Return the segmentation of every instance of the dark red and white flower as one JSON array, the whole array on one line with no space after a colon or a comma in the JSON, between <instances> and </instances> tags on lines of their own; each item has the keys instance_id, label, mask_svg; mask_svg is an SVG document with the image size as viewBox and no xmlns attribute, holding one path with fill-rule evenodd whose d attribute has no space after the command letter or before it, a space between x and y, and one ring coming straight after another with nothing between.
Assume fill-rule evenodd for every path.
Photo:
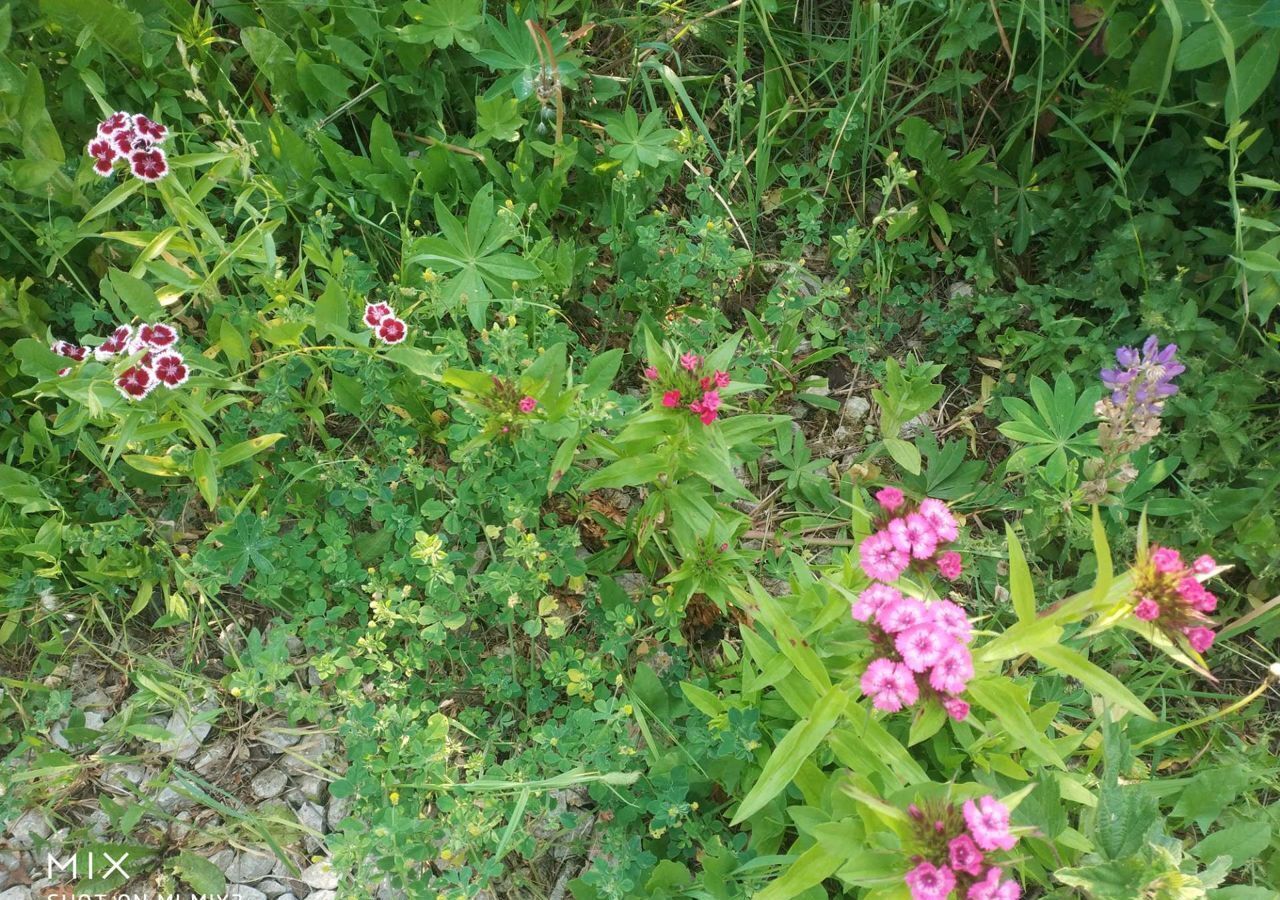
<instances>
[{"instance_id":1,"label":"dark red and white flower","mask_svg":"<svg viewBox=\"0 0 1280 900\"><path fill-rule=\"evenodd\" d=\"M155 323L141 325L138 332L138 338L140 342L148 347L158 350L163 350L173 346L177 343L179 336L177 328L166 323Z\"/></svg>"},{"instance_id":2,"label":"dark red and white flower","mask_svg":"<svg viewBox=\"0 0 1280 900\"><path fill-rule=\"evenodd\" d=\"M94 349L94 358L101 362L106 362L118 354L126 351L133 337L133 329L127 325L118 326L110 337Z\"/></svg>"},{"instance_id":3,"label":"dark red and white flower","mask_svg":"<svg viewBox=\"0 0 1280 900\"><path fill-rule=\"evenodd\" d=\"M395 315L394 311L389 304L381 302L369 303L366 305L363 317L365 324L371 328L376 328L386 317Z\"/></svg>"},{"instance_id":4,"label":"dark red and white flower","mask_svg":"<svg viewBox=\"0 0 1280 900\"><path fill-rule=\"evenodd\" d=\"M168 138L168 129L162 125L141 114L137 114L132 117L132 126L139 137L153 144L163 143Z\"/></svg>"},{"instance_id":5,"label":"dark red and white flower","mask_svg":"<svg viewBox=\"0 0 1280 900\"><path fill-rule=\"evenodd\" d=\"M403 342L407 335L407 325L393 314L380 320L375 332L379 340L388 345L394 345Z\"/></svg>"},{"instance_id":6,"label":"dark red and white flower","mask_svg":"<svg viewBox=\"0 0 1280 900\"><path fill-rule=\"evenodd\" d=\"M122 131L130 133L134 130L133 118L129 113L121 111L113 114L99 124L97 130L98 136L107 137Z\"/></svg>"},{"instance_id":7,"label":"dark red and white flower","mask_svg":"<svg viewBox=\"0 0 1280 900\"><path fill-rule=\"evenodd\" d=\"M151 370L156 380L168 388L176 388L188 380L190 372L182 355L176 352L167 352L162 354L156 354L151 363Z\"/></svg>"},{"instance_id":8,"label":"dark red and white flower","mask_svg":"<svg viewBox=\"0 0 1280 900\"><path fill-rule=\"evenodd\" d=\"M51 345L51 349L55 354L79 361L84 360L87 356L88 352L88 348L76 345L66 341L58 340Z\"/></svg>"},{"instance_id":9,"label":"dark red and white flower","mask_svg":"<svg viewBox=\"0 0 1280 900\"><path fill-rule=\"evenodd\" d=\"M112 174L114 163L120 155L109 138L99 136L88 143L86 151L94 160L94 171L101 176L107 177Z\"/></svg>"},{"instance_id":10,"label":"dark red and white flower","mask_svg":"<svg viewBox=\"0 0 1280 900\"><path fill-rule=\"evenodd\" d=\"M149 182L156 182L168 174L169 168L164 151L158 147L136 150L129 155L130 167L133 174L140 179Z\"/></svg>"},{"instance_id":11,"label":"dark red and white flower","mask_svg":"<svg viewBox=\"0 0 1280 900\"><path fill-rule=\"evenodd\" d=\"M122 396L131 401L139 400L146 397L159 383L151 371L141 366L131 366L118 376L114 383Z\"/></svg>"}]
</instances>

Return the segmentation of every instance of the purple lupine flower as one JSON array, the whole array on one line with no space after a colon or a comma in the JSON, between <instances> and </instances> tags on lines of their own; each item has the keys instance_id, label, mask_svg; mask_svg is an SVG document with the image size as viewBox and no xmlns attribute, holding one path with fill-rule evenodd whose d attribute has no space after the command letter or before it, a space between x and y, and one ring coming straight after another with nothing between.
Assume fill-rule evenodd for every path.
<instances>
[{"instance_id":1,"label":"purple lupine flower","mask_svg":"<svg viewBox=\"0 0 1280 900\"><path fill-rule=\"evenodd\" d=\"M1140 413L1160 415L1163 400L1177 393L1178 388L1171 382L1185 370L1185 366L1176 361L1177 346L1173 343L1160 348L1157 336L1151 335L1143 344L1141 352L1129 347L1122 347L1116 350L1116 360L1122 368L1101 370L1101 381L1112 390L1111 400L1118 408L1132 404Z\"/></svg>"}]
</instances>

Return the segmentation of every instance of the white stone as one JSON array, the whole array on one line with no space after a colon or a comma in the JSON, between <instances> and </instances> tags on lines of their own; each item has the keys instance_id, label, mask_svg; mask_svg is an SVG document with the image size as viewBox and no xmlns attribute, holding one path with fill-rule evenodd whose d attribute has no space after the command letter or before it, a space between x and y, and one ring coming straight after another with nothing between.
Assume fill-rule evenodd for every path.
<instances>
[{"instance_id":1,"label":"white stone","mask_svg":"<svg viewBox=\"0 0 1280 900\"><path fill-rule=\"evenodd\" d=\"M193 709L182 708L174 711L164 727L174 737L160 744L160 752L182 761L190 760L196 755L211 729L211 723L203 721L195 721L198 715L214 708L214 704L206 701Z\"/></svg>"},{"instance_id":2,"label":"white stone","mask_svg":"<svg viewBox=\"0 0 1280 900\"><path fill-rule=\"evenodd\" d=\"M32 846L37 838L47 838L52 832L51 825L41 810L32 809L26 812L11 825L9 830L12 837L13 844L19 848L28 848Z\"/></svg>"},{"instance_id":3,"label":"white stone","mask_svg":"<svg viewBox=\"0 0 1280 900\"><path fill-rule=\"evenodd\" d=\"M309 801L315 803L323 803L327 792L327 783L316 775L302 775L297 781L299 792Z\"/></svg>"},{"instance_id":4,"label":"white stone","mask_svg":"<svg viewBox=\"0 0 1280 900\"><path fill-rule=\"evenodd\" d=\"M286 774L279 769L269 768L259 773L251 781L250 788L255 797L261 800L271 799L279 795L284 789L288 780Z\"/></svg>"},{"instance_id":5,"label":"white stone","mask_svg":"<svg viewBox=\"0 0 1280 900\"><path fill-rule=\"evenodd\" d=\"M842 409L842 416L845 421L851 423L856 423L861 421L866 418L870 410L870 404L864 397L854 395L845 400Z\"/></svg>"},{"instance_id":6,"label":"white stone","mask_svg":"<svg viewBox=\"0 0 1280 900\"><path fill-rule=\"evenodd\" d=\"M268 879L257 882L256 886L267 898L275 898L281 895L289 894L288 888L280 882L273 879Z\"/></svg>"},{"instance_id":7,"label":"white stone","mask_svg":"<svg viewBox=\"0 0 1280 900\"><path fill-rule=\"evenodd\" d=\"M227 759L231 752L232 746L229 741L218 741L206 747L193 764L193 768L200 774L206 775L215 767Z\"/></svg>"},{"instance_id":8,"label":"white stone","mask_svg":"<svg viewBox=\"0 0 1280 900\"><path fill-rule=\"evenodd\" d=\"M337 888L339 879L331 864L328 860L324 860L308 867L301 872L297 879L315 890L327 890L331 891Z\"/></svg>"},{"instance_id":9,"label":"white stone","mask_svg":"<svg viewBox=\"0 0 1280 900\"><path fill-rule=\"evenodd\" d=\"M347 816L353 804L352 798L340 798L331 796L327 808L327 822L331 831L335 831L339 829L340 824Z\"/></svg>"},{"instance_id":10,"label":"white stone","mask_svg":"<svg viewBox=\"0 0 1280 900\"><path fill-rule=\"evenodd\" d=\"M239 884L232 884L227 887L226 895L227 900L267 900L266 896L263 892L252 886Z\"/></svg>"},{"instance_id":11,"label":"white stone","mask_svg":"<svg viewBox=\"0 0 1280 900\"><path fill-rule=\"evenodd\" d=\"M0 900L30 900L32 895L29 888L21 885L17 885L6 890L0 894Z\"/></svg>"},{"instance_id":12,"label":"white stone","mask_svg":"<svg viewBox=\"0 0 1280 900\"><path fill-rule=\"evenodd\" d=\"M228 881L238 883L256 882L270 874L276 864L276 858L270 854L245 852L237 855L225 871Z\"/></svg>"}]
</instances>

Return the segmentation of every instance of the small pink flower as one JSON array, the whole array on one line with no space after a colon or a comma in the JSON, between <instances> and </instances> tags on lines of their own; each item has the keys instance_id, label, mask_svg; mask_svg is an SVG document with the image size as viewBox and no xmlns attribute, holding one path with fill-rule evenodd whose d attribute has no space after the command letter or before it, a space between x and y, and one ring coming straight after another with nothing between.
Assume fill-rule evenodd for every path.
<instances>
[{"instance_id":1,"label":"small pink flower","mask_svg":"<svg viewBox=\"0 0 1280 900\"><path fill-rule=\"evenodd\" d=\"M128 367L114 382L122 396L131 401L139 400L147 396L157 385L157 381L150 371L140 366Z\"/></svg>"},{"instance_id":2,"label":"small pink flower","mask_svg":"<svg viewBox=\"0 0 1280 900\"><path fill-rule=\"evenodd\" d=\"M724 371L717 370L714 374L714 383L716 387L722 389L726 387L730 384L730 377L728 373Z\"/></svg>"},{"instance_id":3,"label":"small pink flower","mask_svg":"<svg viewBox=\"0 0 1280 900\"><path fill-rule=\"evenodd\" d=\"M389 304L381 302L366 304L365 310L363 316L364 323L371 328L376 328L385 318L395 315L394 311Z\"/></svg>"},{"instance_id":4,"label":"small pink flower","mask_svg":"<svg viewBox=\"0 0 1280 900\"><path fill-rule=\"evenodd\" d=\"M1156 571L1162 574L1171 574L1179 571L1184 567L1179 552L1171 548L1156 546L1151 553L1151 561Z\"/></svg>"},{"instance_id":5,"label":"small pink flower","mask_svg":"<svg viewBox=\"0 0 1280 900\"><path fill-rule=\"evenodd\" d=\"M851 611L852 618L857 621L865 622L870 620L880 609L888 603L899 601L903 599L902 594L896 589L888 585L878 583L874 583L859 594L858 600L853 604Z\"/></svg>"},{"instance_id":6,"label":"small pink flower","mask_svg":"<svg viewBox=\"0 0 1280 900\"><path fill-rule=\"evenodd\" d=\"M976 801L968 800L963 805L963 816L975 843L985 851L1010 850L1015 846L1017 839L1009 832L1009 809L990 794Z\"/></svg>"},{"instance_id":7,"label":"small pink flower","mask_svg":"<svg viewBox=\"0 0 1280 900\"><path fill-rule=\"evenodd\" d=\"M537 400L531 396L525 396L518 402L518 407L521 413L531 413L537 406Z\"/></svg>"},{"instance_id":8,"label":"small pink flower","mask_svg":"<svg viewBox=\"0 0 1280 900\"><path fill-rule=\"evenodd\" d=\"M958 523L944 501L928 498L920 502L918 513L931 525L938 543L945 544L955 540L958 536Z\"/></svg>"},{"instance_id":9,"label":"small pink flower","mask_svg":"<svg viewBox=\"0 0 1280 900\"><path fill-rule=\"evenodd\" d=\"M168 129L164 126L157 123L142 114L135 114L132 120L133 128L140 137L154 144L164 143L168 136Z\"/></svg>"},{"instance_id":10,"label":"small pink flower","mask_svg":"<svg viewBox=\"0 0 1280 900\"><path fill-rule=\"evenodd\" d=\"M927 618L926 608L922 602L914 598L902 597L887 602L878 609L875 615L876 624L889 634L897 634L925 622Z\"/></svg>"},{"instance_id":11,"label":"small pink flower","mask_svg":"<svg viewBox=\"0 0 1280 900\"><path fill-rule=\"evenodd\" d=\"M709 426L718 419L718 412L704 409L699 415L699 418L702 424Z\"/></svg>"},{"instance_id":12,"label":"small pink flower","mask_svg":"<svg viewBox=\"0 0 1280 900\"><path fill-rule=\"evenodd\" d=\"M388 345L394 345L403 342L407 335L407 326L403 321L393 315L388 315L379 322L375 332L379 340Z\"/></svg>"},{"instance_id":13,"label":"small pink flower","mask_svg":"<svg viewBox=\"0 0 1280 900\"><path fill-rule=\"evenodd\" d=\"M949 717L955 721L964 721L968 716L970 712L970 705L965 701L957 697L947 697L942 700L942 705Z\"/></svg>"},{"instance_id":14,"label":"small pink flower","mask_svg":"<svg viewBox=\"0 0 1280 900\"><path fill-rule=\"evenodd\" d=\"M955 551L948 551L938 556L937 565L940 574L949 581L953 581L959 578L963 571L963 564L961 555Z\"/></svg>"},{"instance_id":15,"label":"small pink flower","mask_svg":"<svg viewBox=\"0 0 1280 900\"><path fill-rule=\"evenodd\" d=\"M140 343L154 349L165 349L172 346L178 341L179 335L176 327L163 323L153 323L140 326L137 337Z\"/></svg>"},{"instance_id":16,"label":"small pink flower","mask_svg":"<svg viewBox=\"0 0 1280 900\"><path fill-rule=\"evenodd\" d=\"M926 622L908 628L897 633L895 640L895 647L902 658L903 664L913 672L918 673L924 672L936 664L948 643L948 638L934 629L931 623Z\"/></svg>"},{"instance_id":17,"label":"small pink flower","mask_svg":"<svg viewBox=\"0 0 1280 900\"><path fill-rule=\"evenodd\" d=\"M967 892L967 900L1019 900L1022 894L1021 888L1015 880L1000 882L1002 871L999 867L991 866L982 880L973 884Z\"/></svg>"},{"instance_id":18,"label":"small pink flower","mask_svg":"<svg viewBox=\"0 0 1280 900\"><path fill-rule=\"evenodd\" d=\"M929 674L929 683L934 689L947 694L958 695L963 692L974 675L972 656L966 646L956 643L945 649Z\"/></svg>"},{"instance_id":19,"label":"small pink flower","mask_svg":"<svg viewBox=\"0 0 1280 900\"><path fill-rule=\"evenodd\" d=\"M657 369L652 366L648 366L642 371L645 378L652 381L656 381L660 377Z\"/></svg>"},{"instance_id":20,"label":"small pink flower","mask_svg":"<svg viewBox=\"0 0 1280 900\"><path fill-rule=\"evenodd\" d=\"M1205 575L1211 573L1216 567L1216 562L1210 555L1202 555L1196 559L1192 565L1192 570L1197 574Z\"/></svg>"},{"instance_id":21,"label":"small pink flower","mask_svg":"<svg viewBox=\"0 0 1280 900\"><path fill-rule=\"evenodd\" d=\"M887 532L879 531L867 537L859 547L860 566L870 579L887 583L895 581L909 565L910 561L909 555L898 549Z\"/></svg>"},{"instance_id":22,"label":"small pink flower","mask_svg":"<svg viewBox=\"0 0 1280 900\"><path fill-rule=\"evenodd\" d=\"M862 691L872 699L873 704L876 708L886 712L896 712L915 703L919 696L918 687L910 670L901 664L888 659L880 658L873 661L863 675L860 684Z\"/></svg>"},{"instance_id":23,"label":"small pink flower","mask_svg":"<svg viewBox=\"0 0 1280 900\"><path fill-rule=\"evenodd\" d=\"M704 393L701 402L704 410L713 412L719 409L721 402L720 396L717 391L712 390Z\"/></svg>"},{"instance_id":24,"label":"small pink flower","mask_svg":"<svg viewBox=\"0 0 1280 900\"><path fill-rule=\"evenodd\" d=\"M935 531L931 523L918 513L912 513L905 517L891 520L886 527L894 546L901 551L916 559L927 559L933 556L936 550L937 542Z\"/></svg>"},{"instance_id":25,"label":"small pink flower","mask_svg":"<svg viewBox=\"0 0 1280 900\"><path fill-rule=\"evenodd\" d=\"M969 834L961 834L950 841L948 846L950 867L956 871L978 876L982 870L984 859L983 854ZM954 701L960 703L964 701Z\"/></svg>"},{"instance_id":26,"label":"small pink flower","mask_svg":"<svg viewBox=\"0 0 1280 900\"><path fill-rule=\"evenodd\" d=\"M1210 628L1204 627L1193 627L1185 630L1184 632L1192 648L1198 653L1203 653L1211 647L1215 639L1215 634Z\"/></svg>"},{"instance_id":27,"label":"small pink flower","mask_svg":"<svg viewBox=\"0 0 1280 900\"><path fill-rule=\"evenodd\" d=\"M903 503L905 498L903 493L900 489L891 486L887 486L876 492L875 498L881 507L887 511L892 512L897 510Z\"/></svg>"},{"instance_id":28,"label":"small pink flower","mask_svg":"<svg viewBox=\"0 0 1280 900\"><path fill-rule=\"evenodd\" d=\"M677 390L671 390L664 393L662 399L662 406L669 408L677 408L681 402L681 393Z\"/></svg>"},{"instance_id":29,"label":"small pink flower","mask_svg":"<svg viewBox=\"0 0 1280 900\"><path fill-rule=\"evenodd\" d=\"M681 366L691 373L696 371L702 363L701 357L692 353L686 353L681 356L679 361Z\"/></svg>"},{"instance_id":30,"label":"small pink flower","mask_svg":"<svg viewBox=\"0 0 1280 900\"><path fill-rule=\"evenodd\" d=\"M175 388L186 382L189 377L189 370L181 354L174 352L167 352L157 356L151 364L154 377L168 388Z\"/></svg>"},{"instance_id":31,"label":"small pink flower","mask_svg":"<svg viewBox=\"0 0 1280 900\"><path fill-rule=\"evenodd\" d=\"M927 861L919 863L912 871L907 873L904 879L910 890L912 900L945 900L955 887L956 881L954 874L945 866L937 867Z\"/></svg>"},{"instance_id":32,"label":"small pink flower","mask_svg":"<svg viewBox=\"0 0 1280 900\"><path fill-rule=\"evenodd\" d=\"M131 170L135 176L144 181L155 182L168 175L169 168L164 151L158 147L148 149L141 149L133 151L129 156Z\"/></svg>"},{"instance_id":33,"label":"small pink flower","mask_svg":"<svg viewBox=\"0 0 1280 900\"><path fill-rule=\"evenodd\" d=\"M949 635L957 641L967 644L972 634L972 627L964 610L955 603L949 600L940 600L929 604L927 610L929 618L939 630Z\"/></svg>"},{"instance_id":34,"label":"small pink flower","mask_svg":"<svg viewBox=\"0 0 1280 900\"><path fill-rule=\"evenodd\" d=\"M1136 606L1134 610L1134 615L1140 619L1147 621L1153 621L1160 616L1160 609L1157 603L1149 597L1144 597Z\"/></svg>"}]
</instances>

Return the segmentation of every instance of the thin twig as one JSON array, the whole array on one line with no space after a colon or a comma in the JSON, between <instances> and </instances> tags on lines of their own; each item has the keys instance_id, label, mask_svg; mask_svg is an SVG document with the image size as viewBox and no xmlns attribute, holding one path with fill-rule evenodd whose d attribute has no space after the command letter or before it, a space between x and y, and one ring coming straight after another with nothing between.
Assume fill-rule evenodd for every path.
<instances>
[{"instance_id":1,"label":"thin twig","mask_svg":"<svg viewBox=\"0 0 1280 900\"><path fill-rule=\"evenodd\" d=\"M429 136L421 136L403 132L397 131L393 133L399 137L431 146L438 146L454 152L474 158L482 162L486 161L484 155L476 151Z\"/></svg>"}]
</instances>

